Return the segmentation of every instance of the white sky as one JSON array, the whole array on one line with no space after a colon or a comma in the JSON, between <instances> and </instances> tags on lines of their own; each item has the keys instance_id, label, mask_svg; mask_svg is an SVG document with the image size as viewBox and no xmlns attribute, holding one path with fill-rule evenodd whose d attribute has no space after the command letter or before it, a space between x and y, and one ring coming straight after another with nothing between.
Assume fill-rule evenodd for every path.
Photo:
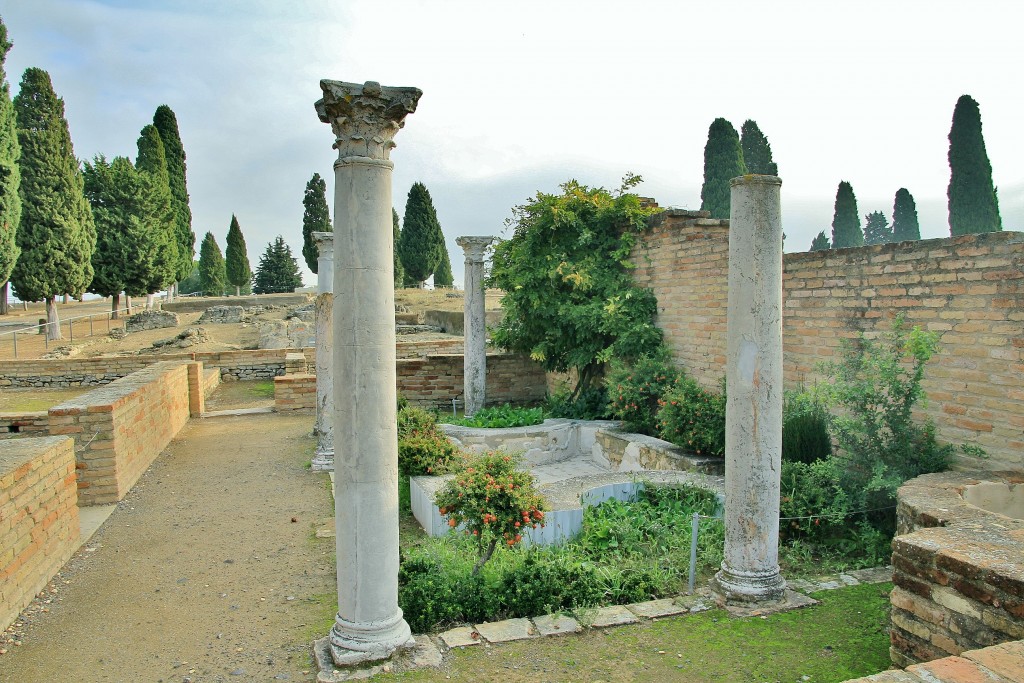
<instances>
[{"instance_id":1,"label":"white sky","mask_svg":"<svg viewBox=\"0 0 1024 683\"><path fill-rule=\"evenodd\" d=\"M425 93L396 140L393 200L401 216L410 184L422 180L430 191L447 239L456 281L461 281L463 256L454 239L467 234L502 234L512 206L569 178L614 189L626 171L645 177L638 193L655 197L661 205L699 209L704 146L710 121L721 115L738 127L752 117L769 139L781 175L786 251L805 251L819 229L829 234L837 182L852 182L861 215L879 209L891 217L894 191L907 186L917 201L924 238L947 236L948 133L955 101L964 92L978 99L1005 229L1024 230L1024 116L1022 6L1012 1L764 2L605 1L298 0L5 0L0 11L14 45L6 64L14 93L25 68L36 65L49 71L66 112L78 157L136 155L136 137L160 103L175 110L187 156L189 188L197 242L211 230L223 249L232 212L239 218L254 268L267 243L282 233L301 264L301 198L313 171L325 176L333 205L332 134L313 112L321 78L420 87Z\"/></svg>"}]
</instances>

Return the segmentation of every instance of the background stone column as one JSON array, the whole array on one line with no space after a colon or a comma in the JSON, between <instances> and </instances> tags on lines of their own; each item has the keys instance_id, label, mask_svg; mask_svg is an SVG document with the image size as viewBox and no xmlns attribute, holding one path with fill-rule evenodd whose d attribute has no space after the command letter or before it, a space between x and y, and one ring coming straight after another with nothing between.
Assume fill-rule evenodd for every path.
<instances>
[{"instance_id":1,"label":"background stone column","mask_svg":"<svg viewBox=\"0 0 1024 683\"><path fill-rule=\"evenodd\" d=\"M782 320L782 236L780 194L781 180L773 176L748 175L731 180L728 293L725 521L725 549L723 563L712 584L717 597L727 603L767 602L783 599L786 585L778 564L778 547L783 389Z\"/></svg>"},{"instance_id":2,"label":"background stone column","mask_svg":"<svg viewBox=\"0 0 1024 683\"><path fill-rule=\"evenodd\" d=\"M396 405L396 368L391 177L393 165L388 156L406 115L415 111L421 91L415 88L381 87L376 81L360 84L321 80L324 97L315 104L320 120L331 124L340 158L335 162L334 244L336 257L334 272L334 439L344 447L345 458L335 458L336 539L338 584L338 612L330 636L332 656L338 666L384 658L414 642L398 603L399 535Z\"/></svg>"},{"instance_id":3,"label":"background stone column","mask_svg":"<svg viewBox=\"0 0 1024 683\"><path fill-rule=\"evenodd\" d=\"M315 352L317 405L314 432L317 438L317 448L310 468L314 471L329 471L333 469L334 452L333 435L333 349L333 232L312 232L318 251L318 292L315 303L316 347Z\"/></svg>"},{"instance_id":4,"label":"background stone column","mask_svg":"<svg viewBox=\"0 0 1024 683\"><path fill-rule=\"evenodd\" d=\"M484 406L486 390L486 317L484 275L484 259L487 247L493 242L494 238L490 236L463 236L456 239L457 244L463 248L465 253L464 298L464 390L465 416L472 416Z\"/></svg>"}]
</instances>

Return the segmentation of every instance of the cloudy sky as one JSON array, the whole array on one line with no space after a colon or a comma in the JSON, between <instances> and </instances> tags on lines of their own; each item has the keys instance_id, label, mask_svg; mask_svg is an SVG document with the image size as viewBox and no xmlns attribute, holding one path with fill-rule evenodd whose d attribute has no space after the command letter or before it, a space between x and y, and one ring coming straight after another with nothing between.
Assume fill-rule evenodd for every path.
<instances>
[{"instance_id":1,"label":"cloudy sky","mask_svg":"<svg viewBox=\"0 0 1024 683\"><path fill-rule=\"evenodd\" d=\"M948 134L954 103L965 92L979 101L1005 229L1024 230L1024 90L1021 86L1024 44L1018 36L1024 9L1014 1L763 2L585 1L342 0L4 0L0 11L14 45L6 64L14 93L25 67L48 69L65 106L77 157L136 155L136 138L160 103L175 110L187 156L189 188L196 235L211 231L223 248L232 212L238 216L254 267L267 243L281 233L299 256L303 190L314 171L328 179L328 197L333 193L333 137L313 112L321 78L421 87L425 95L396 139L393 203L401 215L412 182L427 184L446 236L457 282L462 280L462 254L454 239L467 234L502 234L512 206L569 178L614 189L627 171L645 177L638 191L665 206L699 209L706 130L715 117L726 117L737 127L752 117L768 137L781 175L786 251L805 251L819 229L829 233L837 182L852 182L862 215L878 209L891 216L894 191L906 186L917 200L924 238L947 236Z\"/></svg>"}]
</instances>

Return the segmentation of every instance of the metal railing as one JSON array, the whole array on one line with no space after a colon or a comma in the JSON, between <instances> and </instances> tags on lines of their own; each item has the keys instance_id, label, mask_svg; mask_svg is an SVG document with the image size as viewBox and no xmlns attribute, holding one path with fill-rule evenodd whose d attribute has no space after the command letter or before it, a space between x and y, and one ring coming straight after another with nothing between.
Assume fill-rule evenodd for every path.
<instances>
[{"instance_id":1,"label":"metal railing","mask_svg":"<svg viewBox=\"0 0 1024 683\"><path fill-rule=\"evenodd\" d=\"M54 323L46 322L33 325L26 325L19 329L8 332L0 332L0 339L8 335L12 338L14 359L18 359L18 334L25 336L43 334L45 350L49 350L49 344L50 340L43 329L52 324L56 324L60 328L67 322L69 343L74 341L74 322L88 319L89 331L86 336L94 336L94 318L105 317L106 333L110 332L113 313L128 313L133 310L146 310L144 305L120 308L115 311L111 311L71 317ZM119 322L123 325L123 319L119 318L114 322Z\"/></svg>"}]
</instances>

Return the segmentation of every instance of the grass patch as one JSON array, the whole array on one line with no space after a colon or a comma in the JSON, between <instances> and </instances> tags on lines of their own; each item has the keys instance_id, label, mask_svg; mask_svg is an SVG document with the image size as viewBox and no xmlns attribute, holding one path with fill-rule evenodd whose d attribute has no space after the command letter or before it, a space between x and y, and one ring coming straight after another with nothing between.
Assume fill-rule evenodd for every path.
<instances>
[{"instance_id":1,"label":"grass patch","mask_svg":"<svg viewBox=\"0 0 1024 683\"><path fill-rule=\"evenodd\" d=\"M35 388L23 391L19 390L6 389L0 393L0 412L42 412L65 401L76 397L89 391L96 387L86 387L82 388Z\"/></svg>"},{"instance_id":2,"label":"grass patch","mask_svg":"<svg viewBox=\"0 0 1024 683\"><path fill-rule=\"evenodd\" d=\"M274 395L274 382L269 380L259 380L261 381L246 382L241 384L247 385L252 395L256 397L273 399Z\"/></svg>"},{"instance_id":3,"label":"grass patch","mask_svg":"<svg viewBox=\"0 0 1024 683\"><path fill-rule=\"evenodd\" d=\"M506 428L539 425L544 422L545 414L543 407L528 408L524 407L514 407L509 404L484 408L471 417L458 417L446 415L440 415L438 421L467 427L482 428Z\"/></svg>"}]
</instances>

